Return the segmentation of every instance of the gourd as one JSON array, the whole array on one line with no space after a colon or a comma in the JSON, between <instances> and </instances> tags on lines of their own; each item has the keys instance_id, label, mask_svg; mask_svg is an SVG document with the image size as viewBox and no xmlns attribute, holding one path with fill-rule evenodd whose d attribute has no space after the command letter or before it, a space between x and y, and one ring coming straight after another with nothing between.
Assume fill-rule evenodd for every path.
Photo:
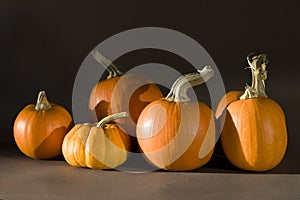
<instances>
[{"instance_id":1,"label":"gourd","mask_svg":"<svg viewBox=\"0 0 300 200\"><path fill-rule=\"evenodd\" d=\"M32 158L41 159L46 159L53 158L61 154L62 147L62 143L65 136L72 126L72 118L68 111L61 106L56 104L50 103L47 99L45 91L41 91L38 95L37 104L30 104L23 108L18 115L15 120L13 129L15 142L20 150L22 152L27 156Z\"/></svg>"},{"instance_id":2,"label":"gourd","mask_svg":"<svg viewBox=\"0 0 300 200\"><path fill-rule=\"evenodd\" d=\"M252 171L266 171L271 169L278 165L284 157L287 146L287 132L284 113L281 107L273 100L267 97L265 89L265 82L267 78L267 71L266 69L268 61L267 56L264 54L254 55L256 54L250 54L247 59L252 75L252 86L246 86L244 92L234 91L227 94L223 97L218 106L216 112L216 117L220 122L224 124L221 134L221 142L225 155L232 164L242 169Z\"/></svg>"},{"instance_id":3,"label":"gourd","mask_svg":"<svg viewBox=\"0 0 300 200\"><path fill-rule=\"evenodd\" d=\"M88 167L94 169L111 169L116 167L120 165L126 161L128 152L126 151L130 151L130 140L129 136L122 131L117 125L110 121L128 116L126 112L122 112L105 117L101 121L96 124L84 123L86 124L76 124L65 137L63 143L62 147L63 155L67 163L72 166L81 167Z\"/></svg>"},{"instance_id":4,"label":"gourd","mask_svg":"<svg viewBox=\"0 0 300 200\"><path fill-rule=\"evenodd\" d=\"M166 98L162 98L151 103L143 110L138 120L137 127L137 139L144 156L154 165L162 169L173 171L183 171L192 170L202 166L210 160L213 152L215 141L215 127L214 116L211 109L205 104L201 102L191 101L187 95L187 90L192 86L200 85L210 79L213 75L213 71L211 67L207 66L203 70L187 74L177 79L174 83L169 93Z\"/></svg>"},{"instance_id":5,"label":"gourd","mask_svg":"<svg viewBox=\"0 0 300 200\"><path fill-rule=\"evenodd\" d=\"M125 111L130 116L122 120L122 128L130 135L135 137L136 123L140 114L145 107L150 103L155 100L162 98L163 96L160 90L157 85L153 83L146 77L139 74L125 74L116 66L110 61L102 55L97 51L93 51L92 55L96 61L105 67L109 74L106 80L102 80L94 86L91 92L89 102L89 108L91 113L96 113L97 121L101 119L106 116L116 113Z\"/></svg>"}]
</instances>

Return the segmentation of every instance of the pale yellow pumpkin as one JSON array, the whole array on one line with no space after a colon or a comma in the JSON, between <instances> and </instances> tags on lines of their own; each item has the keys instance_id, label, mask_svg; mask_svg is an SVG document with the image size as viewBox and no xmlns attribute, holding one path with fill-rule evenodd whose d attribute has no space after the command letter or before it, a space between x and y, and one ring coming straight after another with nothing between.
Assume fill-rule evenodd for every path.
<instances>
[{"instance_id":1,"label":"pale yellow pumpkin","mask_svg":"<svg viewBox=\"0 0 300 200\"><path fill-rule=\"evenodd\" d=\"M72 130L68 133L64 139L62 147L63 154L67 163L72 166L83 167L88 167L94 169L111 169L116 167L124 163L127 159L128 152L130 149L130 140L129 136L120 129L117 124L107 123L113 120L126 116L125 112L116 114L103 118L98 124L92 124L88 123L75 125Z\"/></svg>"}]
</instances>

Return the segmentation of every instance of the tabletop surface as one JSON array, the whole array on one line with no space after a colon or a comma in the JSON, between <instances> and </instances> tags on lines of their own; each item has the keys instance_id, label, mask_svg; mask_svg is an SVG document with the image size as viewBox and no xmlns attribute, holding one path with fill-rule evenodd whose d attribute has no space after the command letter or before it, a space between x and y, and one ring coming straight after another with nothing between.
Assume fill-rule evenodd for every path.
<instances>
[{"instance_id":1,"label":"tabletop surface","mask_svg":"<svg viewBox=\"0 0 300 200\"><path fill-rule=\"evenodd\" d=\"M260 173L249 173L240 171L228 170L223 170L206 167L190 172L174 172L158 171L143 173L132 173L113 170L93 170L85 168L77 168L69 166L63 159L45 160L39 160L31 159L26 157L16 149L11 147L4 147L0 154L0 199L10 200L15 199L273 199L300 199L300 174Z\"/></svg>"}]
</instances>

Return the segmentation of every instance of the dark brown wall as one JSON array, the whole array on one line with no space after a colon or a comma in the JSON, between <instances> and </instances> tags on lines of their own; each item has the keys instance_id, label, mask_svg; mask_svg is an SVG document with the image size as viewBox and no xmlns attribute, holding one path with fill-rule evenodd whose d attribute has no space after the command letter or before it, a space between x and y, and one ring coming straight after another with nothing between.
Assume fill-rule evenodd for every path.
<instances>
[{"instance_id":1,"label":"dark brown wall","mask_svg":"<svg viewBox=\"0 0 300 200\"><path fill-rule=\"evenodd\" d=\"M1 99L2 107L0 114L0 141L14 143L12 135L13 121L17 114L26 104L34 102L38 91L42 89L47 91L49 99L64 106L71 112L72 92L73 83L78 69L82 61L95 46L107 38L122 31L133 28L147 26L165 27L179 31L188 35L200 43L211 55L222 74L227 90L242 89L246 82L250 83L249 72L242 71L246 65L245 56L251 52L264 52L268 54L270 61L267 87L269 96L277 101L283 108L286 114L289 136L289 144L287 156L280 167L292 172L300 172L300 158L297 154L300 150L300 138L297 121L300 110L298 103L300 99L299 88L299 69L300 65L299 56L300 43L299 14L300 4L298 0L288 1L263 1L259 0L245 1L217 1L213 0L181 1L176 2L172 1L99 1L56 1L50 0L34 1L0 0L0 58L1 62L0 73L0 82L2 93ZM133 52L120 58L115 62L128 68L147 62L159 62L178 68L186 62L167 53L156 51L144 52Z\"/></svg>"}]
</instances>

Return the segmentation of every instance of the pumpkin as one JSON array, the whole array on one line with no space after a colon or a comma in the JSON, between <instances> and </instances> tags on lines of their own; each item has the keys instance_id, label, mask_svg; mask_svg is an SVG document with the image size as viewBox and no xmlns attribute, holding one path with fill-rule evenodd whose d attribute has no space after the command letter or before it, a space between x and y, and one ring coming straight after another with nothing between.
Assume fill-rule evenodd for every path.
<instances>
[{"instance_id":1,"label":"pumpkin","mask_svg":"<svg viewBox=\"0 0 300 200\"><path fill-rule=\"evenodd\" d=\"M111 169L116 167L120 165L126 161L128 152L126 152L130 150L130 140L129 136L122 131L117 125L109 122L123 117L127 116L127 112L122 112L105 117L101 121L96 124L92 124L88 123L75 125L66 136L64 139L62 147L63 155L67 163L72 166L81 167L88 167L94 169Z\"/></svg>"},{"instance_id":2,"label":"pumpkin","mask_svg":"<svg viewBox=\"0 0 300 200\"><path fill-rule=\"evenodd\" d=\"M93 117L93 113L97 114L96 115L97 121L113 113L123 112L123 111L127 112L130 117L125 118L119 122L122 124L122 128L131 136L135 137L136 127L136 123L142 110L150 103L155 100L162 98L163 96L160 90L156 84L152 83L149 79L142 75L136 74L125 74L124 76L122 71L110 61L102 55L97 51L91 53L96 61L105 67L109 73L107 79L101 81L95 85L91 92L89 102L89 109Z\"/></svg>"},{"instance_id":3,"label":"pumpkin","mask_svg":"<svg viewBox=\"0 0 300 200\"><path fill-rule=\"evenodd\" d=\"M248 63L252 73L252 86L246 86L244 92L238 91L234 91L227 94L223 97L216 110L216 117L220 122L224 124L221 134L221 141L222 147L226 156L231 163L237 167L245 170L254 171L266 171L271 169L278 165L284 157L287 146L287 131L284 112L280 106L273 100L267 97L265 90L265 82L267 78L267 73L266 68L268 61L267 56L263 54L256 55L251 53L247 58Z\"/></svg>"},{"instance_id":4,"label":"pumpkin","mask_svg":"<svg viewBox=\"0 0 300 200\"><path fill-rule=\"evenodd\" d=\"M177 79L174 83L169 93L166 98L162 98L151 103L143 110L138 120L137 127L137 140L144 155L151 163L159 168L172 171L183 171L192 170L202 166L208 162L212 155L215 143L215 126L214 117L211 109L205 103L191 101L187 95L187 91L189 87L198 85L203 83L213 76L213 71L211 67L207 66L203 70L187 74Z\"/></svg>"},{"instance_id":5,"label":"pumpkin","mask_svg":"<svg viewBox=\"0 0 300 200\"><path fill-rule=\"evenodd\" d=\"M15 120L13 129L15 142L20 150L22 152L27 156L32 158L41 159L47 159L55 157L61 154L62 148L62 144L64 137L70 129L72 125L72 120L71 116L67 110L61 106L53 103L49 103L46 96L45 91L41 91L38 95L37 103L28 105L23 109L19 113Z\"/></svg>"}]
</instances>

